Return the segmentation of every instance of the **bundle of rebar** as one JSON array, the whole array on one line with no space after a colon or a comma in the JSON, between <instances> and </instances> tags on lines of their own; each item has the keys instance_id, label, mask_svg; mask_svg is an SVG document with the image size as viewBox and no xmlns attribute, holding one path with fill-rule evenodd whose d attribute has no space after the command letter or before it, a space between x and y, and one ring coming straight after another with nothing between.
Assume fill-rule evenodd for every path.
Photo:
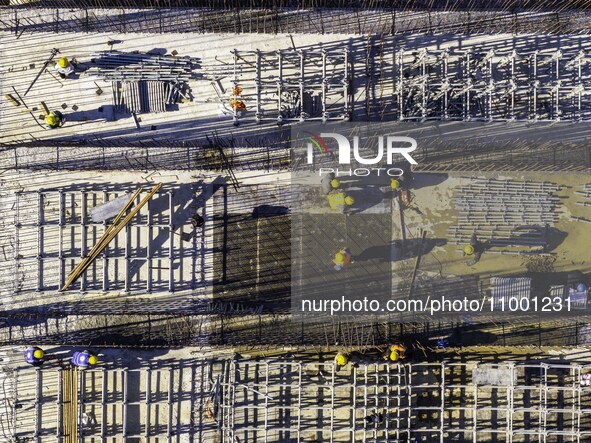
<instances>
[{"instance_id":1,"label":"bundle of rebar","mask_svg":"<svg viewBox=\"0 0 591 443\"><path fill-rule=\"evenodd\" d=\"M575 196L582 200L580 200L573 202L577 205L582 207L587 208L591 207L591 182L586 184L580 185L577 187L582 190L574 191ZM590 213L587 209L585 212L585 216L581 217L572 215L572 219L576 221L584 223L591 224L591 218L586 215Z\"/></svg>"},{"instance_id":2,"label":"bundle of rebar","mask_svg":"<svg viewBox=\"0 0 591 443\"><path fill-rule=\"evenodd\" d=\"M163 56L140 53L125 53L117 51L108 52L104 51L94 55L91 61L97 68L89 70L89 73L94 74L105 80L118 81L138 81L142 80L157 81L168 81L185 82L193 77L193 70L197 65L196 59L189 57L183 57Z\"/></svg>"},{"instance_id":3,"label":"bundle of rebar","mask_svg":"<svg viewBox=\"0 0 591 443\"><path fill-rule=\"evenodd\" d=\"M60 371L61 380L59 381L61 391L60 395L61 401L58 406L60 409L60 415L62 418L60 425L64 443L76 443L79 438L79 434L78 424L79 418L78 409L78 398L79 394L78 389L78 371L71 367Z\"/></svg>"},{"instance_id":4,"label":"bundle of rebar","mask_svg":"<svg viewBox=\"0 0 591 443\"><path fill-rule=\"evenodd\" d=\"M480 240L485 240L496 246L517 246L544 247L547 242L547 230L555 224L559 216L557 212L560 199L553 194L561 188L557 185L547 182L521 181L489 179L478 179L458 190L454 199L455 207L457 211L457 224L449 230L452 244L469 244L473 233Z\"/></svg>"}]
</instances>

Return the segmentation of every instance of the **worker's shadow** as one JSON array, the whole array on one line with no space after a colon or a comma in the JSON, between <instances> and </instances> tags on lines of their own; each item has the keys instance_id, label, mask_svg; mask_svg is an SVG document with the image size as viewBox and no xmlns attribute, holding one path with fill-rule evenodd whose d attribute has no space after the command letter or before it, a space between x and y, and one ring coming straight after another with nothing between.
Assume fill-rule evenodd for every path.
<instances>
[{"instance_id":1,"label":"worker's shadow","mask_svg":"<svg viewBox=\"0 0 591 443\"><path fill-rule=\"evenodd\" d=\"M381 262L387 262L403 260L415 257L429 253L436 247L442 246L446 244L448 240L439 238L422 240L418 238L416 239L407 239L404 243L400 240L395 240L385 245L373 246L366 249L359 254L352 257L356 261L364 261L377 260Z\"/></svg>"},{"instance_id":2,"label":"worker's shadow","mask_svg":"<svg viewBox=\"0 0 591 443\"><path fill-rule=\"evenodd\" d=\"M65 111L61 111L64 115L64 125L66 126L70 123L74 123L87 122L89 123L97 121L105 120L110 121L114 120L114 105L104 105L97 108L89 110L69 112Z\"/></svg>"},{"instance_id":3,"label":"worker's shadow","mask_svg":"<svg viewBox=\"0 0 591 443\"><path fill-rule=\"evenodd\" d=\"M484 249L490 249L494 247L521 246L538 247L543 248L544 252L550 252L558 247L566 238L568 234L554 227L544 226L529 225L527 226L520 226L514 229L512 234L508 240L498 240L492 239L484 242Z\"/></svg>"},{"instance_id":4,"label":"worker's shadow","mask_svg":"<svg viewBox=\"0 0 591 443\"><path fill-rule=\"evenodd\" d=\"M191 223L192 218L199 212L199 200L196 195L202 188L201 183L182 185L174 189L172 197L172 214L168 211L170 203L168 194L161 194L153 199L149 204L152 215L152 223L164 226L172 226L173 232L167 227L153 230L158 233L150 241L150 248L157 257L164 258L170 254L169 248L171 239L174 259L170 265L174 270L176 275L180 275L174 282L176 290L187 289L195 283L182 277L190 270L182 269L185 257L192 254L195 232L195 228ZM131 280L141 284L142 279L140 273L142 267L147 266L147 262L143 260L135 260L130 265ZM153 287L155 291L160 286L166 285L166 278L158 282L155 271L153 275ZM148 253L146 248L142 246L141 250L136 251L138 256L144 256Z\"/></svg>"},{"instance_id":5,"label":"worker's shadow","mask_svg":"<svg viewBox=\"0 0 591 443\"><path fill-rule=\"evenodd\" d=\"M417 190L425 187L429 187L436 186L444 182L449 178L448 174L436 173L414 173L412 182L411 189Z\"/></svg>"},{"instance_id":6,"label":"worker's shadow","mask_svg":"<svg viewBox=\"0 0 591 443\"><path fill-rule=\"evenodd\" d=\"M353 197L355 203L347 210L349 214L361 213L379 204L387 197L387 193L381 190L379 186L375 185L376 186L368 186L361 188L352 187L345 189L346 195Z\"/></svg>"}]
</instances>

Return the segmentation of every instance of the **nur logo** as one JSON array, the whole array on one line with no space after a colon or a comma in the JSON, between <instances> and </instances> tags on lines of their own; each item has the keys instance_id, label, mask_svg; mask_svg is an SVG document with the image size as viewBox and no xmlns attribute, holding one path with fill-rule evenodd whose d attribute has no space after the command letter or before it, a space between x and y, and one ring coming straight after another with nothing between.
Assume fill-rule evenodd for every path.
<instances>
[{"instance_id":1,"label":"nur logo","mask_svg":"<svg viewBox=\"0 0 591 443\"><path fill-rule=\"evenodd\" d=\"M304 131L305 133L310 135L310 137L308 137L308 141L309 139L315 147L316 146L320 153L323 154L329 155L330 152L326 144L322 138L310 132ZM312 150L312 146L308 142L308 159L310 155L310 151Z\"/></svg>"},{"instance_id":2,"label":"nur logo","mask_svg":"<svg viewBox=\"0 0 591 443\"><path fill-rule=\"evenodd\" d=\"M416 165L417 163L410 154L417 148L417 143L414 138L402 136L378 136L378 146L375 158L363 158L359 151L359 136L353 136L353 156L358 163L366 165L375 165L382 161L385 152L388 165L394 163L394 155L400 155L411 164ZM339 164L351 164L351 145L348 138L338 133L321 133L319 136L309 132L305 134L309 134L307 146L307 160L308 164L314 164L314 146L321 155L329 155L330 151L324 139L328 137L333 138L338 143L338 158Z\"/></svg>"}]
</instances>

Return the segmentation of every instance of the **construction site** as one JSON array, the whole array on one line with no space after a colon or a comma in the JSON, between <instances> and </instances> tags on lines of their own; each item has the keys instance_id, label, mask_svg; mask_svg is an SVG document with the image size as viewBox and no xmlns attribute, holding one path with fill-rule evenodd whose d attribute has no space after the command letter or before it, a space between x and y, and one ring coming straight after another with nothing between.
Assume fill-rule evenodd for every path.
<instances>
[{"instance_id":1,"label":"construction site","mask_svg":"<svg viewBox=\"0 0 591 443\"><path fill-rule=\"evenodd\" d=\"M0 443L191 443L204 442L591 443L591 436L591 3L580 0L419 1L337 0L247 2L234 0L0 0Z\"/></svg>"}]
</instances>

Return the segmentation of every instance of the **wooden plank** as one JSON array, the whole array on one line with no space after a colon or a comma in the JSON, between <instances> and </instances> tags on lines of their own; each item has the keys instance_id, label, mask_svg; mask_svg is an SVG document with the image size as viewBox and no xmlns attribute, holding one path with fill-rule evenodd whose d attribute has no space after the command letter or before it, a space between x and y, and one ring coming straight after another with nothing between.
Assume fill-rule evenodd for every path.
<instances>
[{"instance_id":1,"label":"wooden plank","mask_svg":"<svg viewBox=\"0 0 591 443\"><path fill-rule=\"evenodd\" d=\"M134 207L131 211L119 224L115 225L115 220L113 223L107 230L101 239L86 258L87 258L81 266L77 267L75 274L71 275L61 291L65 291L71 283L73 283L92 263L105 248L115 237L132 219L141 209L162 187L162 183L158 183L151 190L140 202L137 206ZM124 212L123 210L116 218L117 222Z\"/></svg>"},{"instance_id":2,"label":"wooden plank","mask_svg":"<svg viewBox=\"0 0 591 443\"><path fill-rule=\"evenodd\" d=\"M15 106L20 106L21 103L13 96L10 94L5 94L4 97Z\"/></svg>"}]
</instances>

